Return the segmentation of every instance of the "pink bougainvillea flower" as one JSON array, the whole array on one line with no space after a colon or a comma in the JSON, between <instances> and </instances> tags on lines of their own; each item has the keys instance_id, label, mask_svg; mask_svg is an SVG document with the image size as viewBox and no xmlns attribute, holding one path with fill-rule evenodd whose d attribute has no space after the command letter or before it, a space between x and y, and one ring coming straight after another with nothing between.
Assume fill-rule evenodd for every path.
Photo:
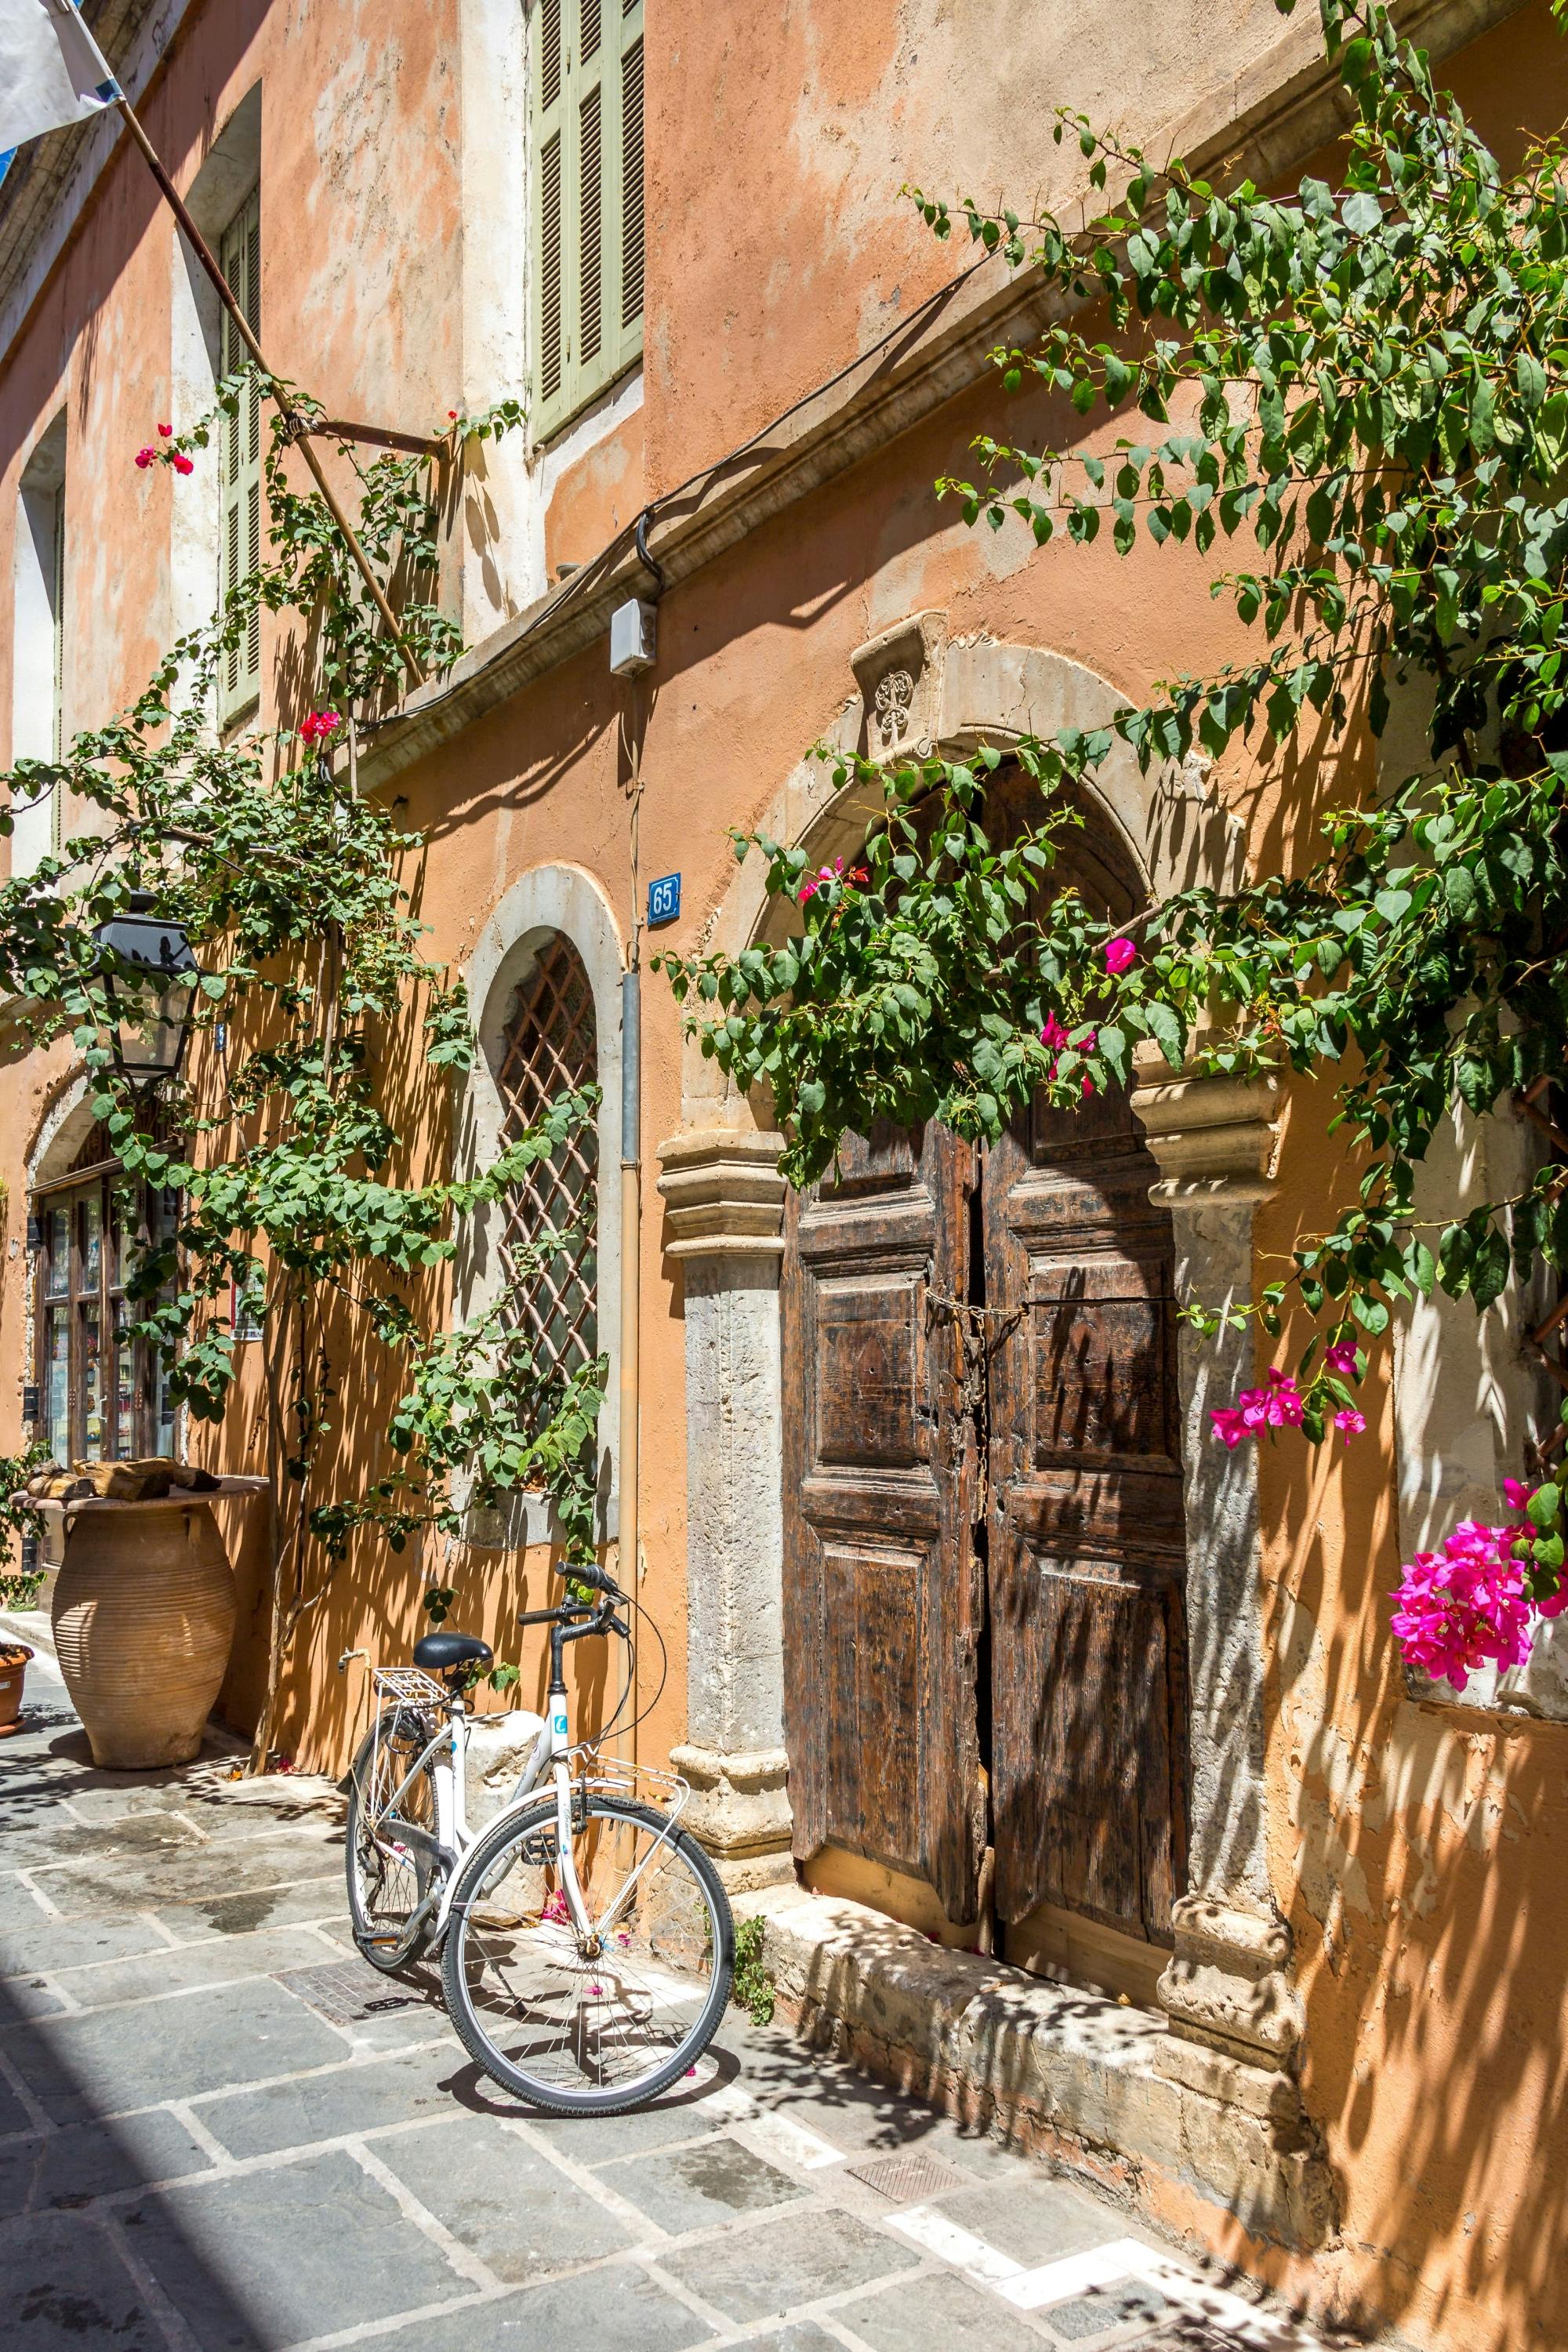
<instances>
[{"instance_id":1,"label":"pink bougainvillea flower","mask_svg":"<svg viewBox=\"0 0 1568 2352\"><path fill-rule=\"evenodd\" d=\"M305 743L312 745L325 741L342 725L340 715L329 709L310 713L302 722L299 730L300 738Z\"/></svg>"},{"instance_id":2,"label":"pink bougainvillea flower","mask_svg":"<svg viewBox=\"0 0 1568 2352\"><path fill-rule=\"evenodd\" d=\"M457 421L459 413L455 409L449 409L447 413L449 421Z\"/></svg>"},{"instance_id":3,"label":"pink bougainvillea flower","mask_svg":"<svg viewBox=\"0 0 1568 2352\"><path fill-rule=\"evenodd\" d=\"M172 436L174 430L172 423L160 423L157 427L157 431L160 436L166 439Z\"/></svg>"},{"instance_id":4,"label":"pink bougainvillea flower","mask_svg":"<svg viewBox=\"0 0 1568 2352\"><path fill-rule=\"evenodd\" d=\"M1300 1426L1305 1406L1293 1376L1276 1369L1269 1370L1265 1386L1241 1392L1233 1406L1210 1410L1215 1433L1231 1451L1246 1437L1269 1428Z\"/></svg>"},{"instance_id":5,"label":"pink bougainvillea flower","mask_svg":"<svg viewBox=\"0 0 1568 2352\"><path fill-rule=\"evenodd\" d=\"M1511 1555L1516 1530L1466 1520L1446 1538L1442 1553L1422 1552L1404 1569L1401 1585L1395 1590L1392 1628L1406 1659L1435 1679L1444 1678L1459 1690L1472 1671L1491 1664L1505 1668L1524 1663L1531 1645L1531 1605L1523 1591L1523 1566ZM1560 1593L1541 1611L1542 1615L1558 1613L1565 1598Z\"/></svg>"},{"instance_id":6,"label":"pink bougainvillea flower","mask_svg":"<svg viewBox=\"0 0 1568 2352\"><path fill-rule=\"evenodd\" d=\"M1355 1377L1357 1373L1358 1349L1353 1339L1345 1339L1334 1343L1326 1350L1325 1362L1327 1370L1342 1377Z\"/></svg>"},{"instance_id":7,"label":"pink bougainvillea flower","mask_svg":"<svg viewBox=\"0 0 1568 2352\"><path fill-rule=\"evenodd\" d=\"M1041 1042L1054 1055L1047 1074L1052 1079L1056 1077L1060 1051L1072 1043L1069 1034L1052 1011L1039 1034ZM1098 1031L1090 1029L1077 1049L1085 1052L1092 1050L1098 1040ZM1081 1080L1081 1095L1086 1100L1096 1092L1093 1080L1086 1071Z\"/></svg>"},{"instance_id":8,"label":"pink bougainvillea flower","mask_svg":"<svg viewBox=\"0 0 1568 2352\"><path fill-rule=\"evenodd\" d=\"M1303 1413L1303 1402L1293 1377L1277 1369L1270 1369L1268 1377L1268 1387L1265 1392L1267 1419L1271 1426L1300 1426Z\"/></svg>"},{"instance_id":9,"label":"pink bougainvillea flower","mask_svg":"<svg viewBox=\"0 0 1568 2352\"><path fill-rule=\"evenodd\" d=\"M173 454L171 463L174 470L184 476L189 476L194 470L194 460L186 455L177 452Z\"/></svg>"},{"instance_id":10,"label":"pink bougainvillea flower","mask_svg":"<svg viewBox=\"0 0 1568 2352\"><path fill-rule=\"evenodd\" d=\"M1527 1507L1531 1490L1522 1482L1507 1476L1502 1482L1504 1496L1510 1507L1517 1511L1523 1511Z\"/></svg>"},{"instance_id":11,"label":"pink bougainvillea flower","mask_svg":"<svg viewBox=\"0 0 1568 2352\"><path fill-rule=\"evenodd\" d=\"M1114 977L1125 971L1137 959L1138 950L1134 942L1124 937L1118 937L1105 943L1103 953L1108 975Z\"/></svg>"},{"instance_id":12,"label":"pink bougainvillea flower","mask_svg":"<svg viewBox=\"0 0 1568 2352\"><path fill-rule=\"evenodd\" d=\"M1366 1426L1365 1416L1355 1408L1346 1407L1337 1412L1333 1417L1333 1425L1342 1432L1344 1444L1348 1446L1352 1436L1364 1433Z\"/></svg>"},{"instance_id":13,"label":"pink bougainvillea flower","mask_svg":"<svg viewBox=\"0 0 1568 2352\"><path fill-rule=\"evenodd\" d=\"M144 446L136 453L134 462L138 468L144 470L154 462L157 453L152 446Z\"/></svg>"},{"instance_id":14,"label":"pink bougainvillea flower","mask_svg":"<svg viewBox=\"0 0 1568 2352\"><path fill-rule=\"evenodd\" d=\"M867 867L857 866L846 871L842 857L837 857L831 866L825 865L815 872L801 887L797 894L798 902L805 904L820 890L832 884L841 884L846 893L868 883L869 877Z\"/></svg>"}]
</instances>

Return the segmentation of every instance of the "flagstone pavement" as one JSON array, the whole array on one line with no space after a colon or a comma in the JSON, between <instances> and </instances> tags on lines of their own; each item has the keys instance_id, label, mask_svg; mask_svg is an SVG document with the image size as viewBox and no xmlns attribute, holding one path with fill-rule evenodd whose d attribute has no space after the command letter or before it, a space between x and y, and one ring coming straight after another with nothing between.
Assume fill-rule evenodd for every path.
<instances>
[{"instance_id":1,"label":"flagstone pavement","mask_svg":"<svg viewBox=\"0 0 1568 2352\"><path fill-rule=\"evenodd\" d=\"M1023 2352L1031 2346L1152 2352L1305 2352L1317 2342L1244 2283L1203 2273L1103 2197L732 2013L709 2062L681 2094L623 2119L551 2120L514 2103L475 2071L447 2023L432 1980L383 1979L358 1959L346 1935L340 1801L325 1781L232 1782L221 1750L182 1770L141 1776L96 1771L57 1674L42 1655L29 1671L26 1728L0 1746L0 2299L16 2352L112 2344L118 2352L317 2352L338 2345L428 2352L533 2352L569 2342L619 2352L746 2344L755 2352Z\"/></svg>"}]
</instances>

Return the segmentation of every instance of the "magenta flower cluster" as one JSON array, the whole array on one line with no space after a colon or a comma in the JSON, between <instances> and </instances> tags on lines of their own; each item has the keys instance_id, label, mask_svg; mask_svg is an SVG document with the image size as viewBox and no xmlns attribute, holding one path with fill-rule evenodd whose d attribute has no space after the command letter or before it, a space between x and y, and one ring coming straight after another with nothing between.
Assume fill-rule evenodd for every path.
<instances>
[{"instance_id":1,"label":"magenta flower cluster","mask_svg":"<svg viewBox=\"0 0 1568 2352\"><path fill-rule=\"evenodd\" d=\"M1258 1436L1267 1429L1300 1426L1306 1406L1294 1376L1270 1368L1264 1386L1241 1392L1233 1406L1210 1409L1214 1433L1232 1452L1247 1438ZM1325 1353L1327 1370L1343 1378L1359 1378L1357 1347L1349 1339L1333 1343ZM1345 1446L1366 1428L1365 1415L1358 1409L1346 1404L1332 1415L1333 1426L1340 1431Z\"/></svg>"},{"instance_id":2,"label":"magenta flower cluster","mask_svg":"<svg viewBox=\"0 0 1568 2352\"><path fill-rule=\"evenodd\" d=\"M1061 1051L1071 1043L1069 1033L1052 1012L1039 1034L1041 1042L1053 1054L1047 1076L1052 1079L1056 1077ZM1085 1052L1092 1050L1098 1040L1098 1030L1090 1029L1080 1042L1078 1050ZM1092 1079L1086 1072L1081 1080L1081 1094L1086 1100L1096 1092Z\"/></svg>"},{"instance_id":3,"label":"magenta flower cluster","mask_svg":"<svg viewBox=\"0 0 1568 2352\"><path fill-rule=\"evenodd\" d=\"M153 445L147 445L136 453L134 462L139 469L145 470L156 463L166 454L168 462L174 470L183 475L190 475L194 470L194 462L190 457L177 450L166 453L162 452ZM170 423L160 423L157 427L158 436L165 440L173 436L174 427Z\"/></svg>"},{"instance_id":4,"label":"magenta flower cluster","mask_svg":"<svg viewBox=\"0 0 1568 2352\"><path fill-rule=\"evenodd\" d=\"M331 709L310 713L302 722L299 731L302 742L313 746L325 741L343 724L341 717Z\"/></svg>"},{"instance_id":5,"label":"magenta flower cluster","mask_svg":"<svg viewBox=\"0 0 1568 2352\"><path fill-rule=\"evenodd\" d=\"M1260 1435L1265 1429L1300 1426L1304 1403L1293 1376L1271 1368L1264 1386L1240 1392L1234 1406L1210 1409L1215 1433L1232 1452L1247 1438Z\"/></svg>"},{"instance_id":6,"label":"magenta flower cluster","mask_svg":"<svg viewBox=\"0 0 1568 2352\"><path fill-rule=\"evenodd\" d=\"M1531 1603L1524 1592L1523 1564L1512 1552L1522 1529L1466 1520L1446 1538L1441 1553L1421 1552L1403 1570L1403 1580L1395 1591L1392 1629L1406 1659L1434 1679L1446 1679L1460 1690L1471 1672L1490 1664L1505 1669L1525 1662L1532 1637ZM1542 1618L1556 1617L1568 1604L1568 1587L1535 1606ZM1507 1480L1504 1493L1515 1509L1528 1501L1528 1490L1518 1481Z\"/></svg>"},{"instance_id":7,"label":"magenta flower cluster","mask_svg":"<svg viewBox=\"0 0 1568 2352\"><path fill-rule=\"evenodd\" d=\"M802 886L797 894L798 903L805 904L821 889L836 882L842 882L848 887L864 885L869 880L866 867L857 866L846 871L842 856L835 859L831 866L825 865L815 872Z\"/></svg>"}]
</instances>

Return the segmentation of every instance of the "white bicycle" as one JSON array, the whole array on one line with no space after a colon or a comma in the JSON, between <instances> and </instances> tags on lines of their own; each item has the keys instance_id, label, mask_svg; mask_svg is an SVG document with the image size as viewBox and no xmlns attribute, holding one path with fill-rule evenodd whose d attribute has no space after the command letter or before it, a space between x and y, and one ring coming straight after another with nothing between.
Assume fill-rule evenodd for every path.
<instances>
[{"instance_id":1,"label":"white bicycle","mask_svg":"<svg viewBox=\"0 0 1568 2352\"><path fill-rule=\"evenodd\" d=\"M478 2064L499 2084L547 2112L615 2114L646 2103L694 2069L724 2013L733 1973L733 1925L726 1895L708 1854L679 1822L689 1788L676 1777L629 1768L570 1740L563 1646L590 1634L631 1636L620 1610L626 1599L601 1570L574 1568L572 1578L601 1597L521 1615L519 1623L551 1626L549 1706L510 1797L479 1834L469 1832L464 1794L469 1718L463 1688L493 1657L485 1642L453 1631L430 1633L415 1645L411 1668L372 1669L383 1707L354 1758L348 1809L346 1867L353 1934L363 1957L386 1972L440 1950L444 1995L454 2026Z\"/></svg>"}]
</instances>

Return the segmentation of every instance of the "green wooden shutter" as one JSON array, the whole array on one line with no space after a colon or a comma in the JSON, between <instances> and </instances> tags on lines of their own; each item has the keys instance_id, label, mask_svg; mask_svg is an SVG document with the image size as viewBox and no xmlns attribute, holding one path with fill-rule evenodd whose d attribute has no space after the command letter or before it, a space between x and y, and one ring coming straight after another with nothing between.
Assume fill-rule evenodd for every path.
<instances>
[{"instance_id":1,"label":"green wooden shutter","mask_svg":"<svg viewBox=\"0 0 1568 2352\"><path fill-rule=\"evenodd\" d=\"M222 484L220 585L224 597L258 569L260 561L261 425L259 400L253 387L234 418L226 420L219 441ZM257 191L241 208L221 241L220 266L254 334L259 336L259 194ZM226 728L237 722L258 703L260 686L260 617L253 612L245 638L222 656L218 720ZM222 316L220 371L226 377L246 364L249 356L226 310Z\"/></svg>"},{"instance_id":2,"label":"green wooden shutter","mask_svg":"<svg viewBox=\"0 0 1568 2352\"><path fill-rule=\"evenodd\" d=\"M534 11L531 115L534 192L532 244L535 436L545 437L638 359L642 347L644 262L643 188L643 0L539 0Z\"/></svg>"}]
</instances>

